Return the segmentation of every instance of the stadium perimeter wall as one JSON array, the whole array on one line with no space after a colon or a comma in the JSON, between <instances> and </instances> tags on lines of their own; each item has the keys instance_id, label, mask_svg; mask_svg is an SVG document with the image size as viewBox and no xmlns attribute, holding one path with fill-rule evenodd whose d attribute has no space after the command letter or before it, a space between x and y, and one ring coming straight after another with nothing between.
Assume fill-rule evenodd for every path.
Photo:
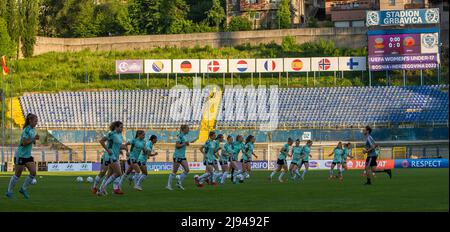
<instances>
[{"instance_id":1,"label":"stadium perimeter wall","mask_svg":"<svg viewBox=\"0 0 450 232\"><path fill-rule=\"evenodd\" d=\"M112 51L141 50L167 46L186 47L204 46L208 45L214 48L234 46L250 43L252 45L265 44L273 42L281 44L283 37L290 36L294 37L298 43L302 43L324 39L334 42L336 47L356 48L360 48L367 45L367 28L301 28L299 29L266 30L231 32L205 33L179 34L157 35L129 36L106 37L86 38L61 38L37 37L36 44L34 50L34 55L37 55L49 52L59 52L80 51L86 49L93 51Z\"/></svg>"}]
</instances>

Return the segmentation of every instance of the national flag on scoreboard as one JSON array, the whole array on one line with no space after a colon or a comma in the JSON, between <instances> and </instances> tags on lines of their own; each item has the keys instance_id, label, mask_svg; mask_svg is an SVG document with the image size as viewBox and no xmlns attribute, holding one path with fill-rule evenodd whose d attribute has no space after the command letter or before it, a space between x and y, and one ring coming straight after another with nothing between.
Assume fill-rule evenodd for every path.
<instances>
[{"instance_id":1,"label":"national flag on scoreboard","mask_svg":"<svg viewBox=\"0 0 450 232\"><path fill-rule=\"evenodd\" d=\"M7 57L3 56L1 58L2 67L2 71L3 75L8 75L9 71L7 66L6 65L6 58Z\"/></svg>"},{"instance_id":2,"label":"national flag on scoreboard","mask_svg":"<svg viewBox=\"0 0 450 232\"><path fill-rule=\"evenodd\" d=\"M226 59L204 59L200 60L200 72L203 73L227 73L228 71L228 63Z\"/></svg>"},{"instance_id":3,"label":"national flag on scoreboard","mask_svg":"<svg viewBox=\"0 0 450 232\"><path fill-rule=\"evenodd\" d=\"M232 73L253 73L256 71L255 66L255 59L230 59L228 60L229 64L229 72Z\"/></svg>"},{"instance_id":4,"label":"national flag on scoreboard","mask_svg":"<svg viewBox=\"0 0 450 232\"><path fill-rule=\"evenodd\" d=\"M156 60L145 60L144 63L144 73L171 73L172 69L172 64L170 59L160 59Z\"/></svg>"},{"instance_id":5,"label":"national flag on scoreboard","mask_svg":"<svg viewBox=\"0 0 450 232\"><path fill-rule=\"evenodd\" d=\"M311 71L338 71L339 69L339 61L338 57L313 57L315 58L311 58Z\"/></svg>"},{"instance_id":6,"label":"national flag on scoreboard","mask_svg":"<svg viewBox=\"0 0 450 232\"><path fill-rule=\"evenodd\" d=\"M283 72L283 59L277 58L273 59L257 59L256 64L257 62L257 72L263 72L261 73L268 72Z\"/></svg>"},{"instance_id":7,"label":"national flag on scoreboard","mask_svg":"<svg viewBox=\"0 0 450 232\"><path fill-rule=\"evenodd\" d=\"M174 73L199 73L200 69L200 60L196 59L174 59L172 64Z\"/></svg>"},{"instance_id":8,"label":"national flag on scoreboard","mask_svg":"<svg viewBox=\"0 0 450 232\"><path fill-rule=\"evenodd\" d=\"M339 57L339 71L362 71L366 70L366 57Z\"/></svg>"},{"instance_id":9,"label":"national flag on scoreboard","mask_svg":"<svg viewBox=\"0 0 450 232\"><path fill-rule=\"evenodd\" d=\"M311 67L310 68L311 59L309 58L284 58L284 72L306 72L310 71Z\"/></svg>"}]
</instances>

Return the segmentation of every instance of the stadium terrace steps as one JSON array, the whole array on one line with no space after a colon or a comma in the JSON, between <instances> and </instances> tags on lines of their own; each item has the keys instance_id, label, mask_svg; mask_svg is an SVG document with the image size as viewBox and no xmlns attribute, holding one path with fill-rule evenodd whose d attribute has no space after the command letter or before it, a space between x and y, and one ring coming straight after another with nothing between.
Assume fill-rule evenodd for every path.
<instances>
[{"instance_id":1,"label":"stadium terrace steps","mask_svg":"<svg viewBox=\"0 0 450 232\"><path fill-rule=\"evenodd\" d=\"M12 98L8 98L7 101L7 111L6 116L9 120L11 116L11 111L12 111L12 118L13 122L21 128L22 128L25 122L24 114L22 111L21 103L20 102L18 97L14 97ZM13 106L11 110L11 105ZM11 103L11 99L12 101L12 105Z\"/></svg>"},{"instance_id":2,"label":"stadium terrace steps","mask_svg":"<svg viewBox=\"0 0 450 232\"><path fill-rule=\"evenodd\" d=\"M199 143L203 143L207 141L208 137L210 131L215 130L216 119L219 111L220 111L220 105L222 97L222 91L217 91L213 90L210 94L209 98L204 107L202 119L200 126L200 130L198 140L195 142Z\"/></svg>"},{"instance_id":3,"label":"stadium terrace steps","mask_svg":"<svg viewBox=\"0 0 450 232\"><path fill-rule=\"evenodd\" d=\"M279 127L290 128L344 127L350 128L368 124L384 124L427 123L448 124L448 95L448 86L409 86L405 87L391 86L380 86L376 87L342 87L320 88L279 88L276 114L266 114L267 118L260 118L261 113L253 110L260 101L269 113L274 102L272 98L266 98L261 94L265 91L267 97L270 90L266 90L228 89L222 94L218 94L214 100L220 101L215 125L216 129L253 127L266 123L274 117L278 117ZM105 130L111 121L122 120L127 128L166 129L177 130L181 124L190 124L196 131L201 125L203 110L210 93L209 89L185 89L173 91L166 89L149 89L151 90L78 92L63 92L55 94L30 94L20 97L20 103L24 114L31 112L37 114L39 118L39 127L51 129L79 129L84 127ZM174 105L182 106L174 111ZM183 115L180 119L173 116Z\"/></svg>"}]
</instances>

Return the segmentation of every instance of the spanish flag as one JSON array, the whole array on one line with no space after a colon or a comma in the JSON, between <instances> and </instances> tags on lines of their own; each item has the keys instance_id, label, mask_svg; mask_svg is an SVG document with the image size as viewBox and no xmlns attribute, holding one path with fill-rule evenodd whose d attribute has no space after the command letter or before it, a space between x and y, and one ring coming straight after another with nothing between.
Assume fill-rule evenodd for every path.
<instances>
[{"instance_id":1,"label":"spanish flag","mask_svg":"<svg viewBox=\"0 0 450 232\"><path fill-rule=\"evenodd\" d=\"M6 57L4 56L1 57L2 69L3 75L8 75L8 71L9 72L7 67L6 64Z\"/></svg>"}]
</instances>

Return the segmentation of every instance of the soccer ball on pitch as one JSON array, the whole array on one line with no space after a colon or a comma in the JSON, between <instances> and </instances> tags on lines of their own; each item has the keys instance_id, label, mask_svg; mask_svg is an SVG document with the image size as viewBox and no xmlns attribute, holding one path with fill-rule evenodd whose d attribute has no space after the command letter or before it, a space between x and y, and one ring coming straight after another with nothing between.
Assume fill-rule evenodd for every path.
<instances>
[{"instance_id":1,"label":"soccer ball on pitch","mask_svg":"<svg viewBox=\"0 0 450 232\"><path fill-rule=\"evenodd\" d=\"M76 182L83 182L83 177L80 176L76 178Z\"/></svg>"},{"instance_id":2,"label":"soccer ball on pitch","mask_svg":"<svg viewBox=\"0 0 450 232\"><path fill-rule=\"evenodd\" d=\"M89 176L89 177L86 178L86 180L88 183L92 183L93 182L93 178Z\"/></svg>"},{"instance_id":3,"label":"soccer ball on pitch","mask_svg":"<svg viewBox=\"0 0 450 232\"><path fill-rule=\"evenodd\" d=\"M34 177L32 181L31 180L31 185L33 185L37 184L37 181Z\"/></svg>"}]
</instances>

